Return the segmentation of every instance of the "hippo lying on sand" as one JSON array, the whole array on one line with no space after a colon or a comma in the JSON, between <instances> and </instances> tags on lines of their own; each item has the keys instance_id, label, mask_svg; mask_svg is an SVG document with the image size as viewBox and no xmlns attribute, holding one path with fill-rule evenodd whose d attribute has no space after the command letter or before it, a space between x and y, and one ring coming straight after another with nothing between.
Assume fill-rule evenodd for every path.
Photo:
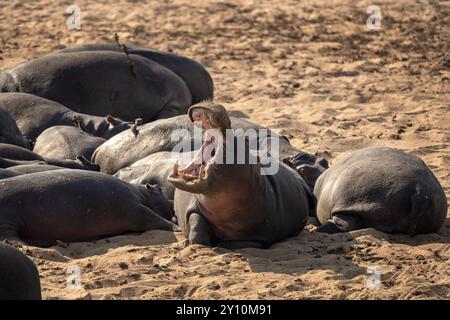
<instances>
[{"instance_id":1,"label":"hippo lying on sand","mask_svg":"<svg viewBox=\"0 0 450 320\"><path fill-rule=\"evenodd\" d=\"M107 140L93 136L76 127L62 126L55 126L47 129L37 137L33 150L33 151L43 157L51 159L74 159L80 155L90 160L95 149Z\"/></svg>"},{"instance_id":2,"label":"hippo lying on sand","mask_svg":"<svg viewBox=\"0 0 450 320\"><path fill-rule=\"evenodd\" d=\"M9 168L14 166L23 165L28 165L45 164L62 167L63 168L79 169L95 171L99 171L100 167L97 165L90 162L89 160L82 156L77 156L75 160L67 159L49 159L42 157L35 153L27 149L17 146L8 144L4 144L0 143L0 168Z\"/></svg>"},{"instance_id":3,"label":"hippo lying on sand","mask_svg":"<svg viewBox=\"0 0 450 320\"><path fill-rule=\"evenodd\" d=\"M16 122L19 129L25 137L34 142L39 135L49 127L61 125L66 126L78 126L87 132L95 136L107 139L131 127L131 123L120 120L111 116L103 117L93 116L75 112L57 102L53 101L27 93L13 92L15 93L0 93L0 107L6 110Z\"/></svg>"},{"instance_id":4,"label":"hippo lying on sand","mask_svg":"<svg viewBox=\"0 0 450 320\"><path fill-rule=\"evenodd\" d=\"M39 274L37 269L33 262L25 255L20 251L9 245L0 242L0 300L41 300L41 290Z\"/></svg>"},{"instance_id":5,"label":"hippo lying on sand","mask_svg":"<svg viewBox=\"0 0 450 320\"><path fill-rule=\"evenodd\" d=\"M130 183L147 184L156 184L160 187L164 196L169 200L173 200L175 191L175 187L167 181L167 178L172 171L173 167L176 163L181 164L188 164L192 159L193 153L174 153L165 151L167 152L158 152L150 155L134 163L129 167L121 168L114 176Z\"/></svg>"},{"instance_id":6,"label":"hippo lying on sand","mask_svg":"<svg viewBox=\"0 0 450 320\"><path fill-rule=\"evenodd\" d=\"M19 146L28 148L29 144L22 134L14 120L7 111L2 108L0 103L0 143L14 144Z\"/></svg>"},{"instance_id":7,"label":"hippo lying on sand","mask_svg":"<svg viewBox=\"0 0 450 320\"><path fill-rule=\"evenodd\" d=\"M19 165L11 166L6 169L0 169L0 179L3 179L16 176L32 173L48 171L55 170L60 170L65 168L61 167L49 165L43 162L35 162L37 163L29 164L23 164Z\"/></svg>"},{"instance_id":8,"label":"hippo lying on sand","mask_svg":"<svg viewBox=\"0 0 450 320\"><path fill-rule=\"evenodd\" d=\"M192 96L192 104L193 104L206 100L213 100L213 82L207 70L199 63L191 59L170 53L160 52L132 45L126 45L129 54L139 55L151 60L169 69L182 78L189 88ZM51 54L86 51L111 51L122 52L124 49L115 44L102 43L104 44L93 44L74 46L60 50Z\"/></svg>"},{"instance_id":9,"label":"hippo lying on sand","mask_svg":"<svg viewBox=\"0 0 450 320\"><path fill-rule=\"evenodd\" d=\"M118 235L127 232L141 232L152 229L175 230L176 226L164 219L170 219L173 215L172 204L162 196L160 189L152 186L133 185L108 175L100 173L81 170L70 170L64 169L28 174L6 179L0 180L0 239L20 240L39 245L49 245L58 240L69 242L88 241L108 236Z\"/></svg>"},{"instance_id":10,"label":"hippo lying on sand","mask_svg":"<svg viewBox=\"0 0 450 320\"><path fill-rule=\"evenodd\" d=\"M309 214L315 214L315 198L304 181L295 171L281 163L276 173L262 176L262 166L252 154L246 144L234 144L236 136L230 134L225 135L225 130L232 127L225 109L220 105L209 103L201 103L190 108L190 114L193 120L200 121L203 128L207 129L205 138L212 129L217 135L206 138L195 159L186 168L179 170L177 164L168 179L176 188L174 203L175 212L179 225L191 244L218 245L230 248L253 247L266 247L276 242L297 234L304 228ZM237 164L238 154L245 154L244 164ZM206 152L209 145L214 146L214 154Z\"/></svg>"},{"instance_id":11,"label":"hippo lying on sand","mask_svg":"<svg viewBox=\"0 0 450 320\"><path fill-rule=\"evenodd\" d=\"M322 225L316 231L330 233L350 231L362 228L372 228L389 233L406 233L411 235L437 232L444 223L447 213L447 203L445 194L437 179L432 172L420 158L396 149L381 147L358 150L338 161L321 176L317 181L314 192L318 199L317 218Z\"/></svg>"},{"instance_id":12,"label":"hippo lying on sand","mask_svg":"<svg viewBox=\"0 0 450 320\"><path fill-rule=\"evenodd\" d=\"M113 115L129 122L140 117L145 122L166 118L184 113L191 104L192 99L189 89L183 80L170 70L157 63L138 55L127 55L121 52L103 51L85 51L69 53L48 55L19 65L0 74L0 92L22 92L34 94L60 103L74 111L99 116Z\"/></svg>"},{"instance_id":13,"label":"hippo lying on sand","mask_svg":"<svg viewBox=\"0 0 450 320\"><path fill-rule=\"evenodd\" d=\"M194 127L187 114L172 118L161 120L146 124L139 128L138 133L134 134L130 130L120 133L103 144L95 151L92 158L93 162L100 165L102 171L113 175L120 170L154 153L165 151L173 151L181 146L184 151L196 150L202 143L202 136L194 134ZM287 139L265 128L244 119L231 117L231 124L233 129L241 129L245 132L255 131L255 135L249 136L249 146L256 145L260 147L266 145L269 151L272 138L277 140L279 147L279 159L298 171L313 191L315 180L328 167L328 163L325 159L300 151L292 146ZM174 140L172 136L177 130L180 134Z\"/></svg>"}]
</instances>

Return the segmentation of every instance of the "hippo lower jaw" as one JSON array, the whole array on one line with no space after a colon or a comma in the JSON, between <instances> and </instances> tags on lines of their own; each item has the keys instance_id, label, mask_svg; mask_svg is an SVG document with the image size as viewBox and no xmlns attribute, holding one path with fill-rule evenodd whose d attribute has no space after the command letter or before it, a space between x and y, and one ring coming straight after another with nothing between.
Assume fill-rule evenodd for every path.
<instances>
[{"instance_id":1,"label":"hippo lower jaw","mask_svg":"<svg viewBox=\"0 0 450 320\"><path fill-rule=\"evenodd\" d=\"M199 167L188 173L183 173L179 172L178 164L174 165L173 171L168 177L168 181L173 184L176 188L192 193L203 193L209 189L210 182L212 178L212 172L215 167L215 157L212 157L206 164Z\"/></svg>"}]
</instances>

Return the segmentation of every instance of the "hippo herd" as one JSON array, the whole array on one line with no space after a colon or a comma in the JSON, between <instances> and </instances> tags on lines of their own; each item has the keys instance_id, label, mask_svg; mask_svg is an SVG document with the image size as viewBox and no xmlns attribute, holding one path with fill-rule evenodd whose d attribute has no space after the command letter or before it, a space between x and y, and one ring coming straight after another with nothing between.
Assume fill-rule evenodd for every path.
<instances>
[{"instance_id":1,"label":"hippo herd","mask_svg":"<svg viewBox=\"0 0 450 320\"><path fill-rule=\"evenodd\" d=\"M311 216L318 224L316 232L336 233L365 228L373 228L390 233L416 234L437 232L444 223L447 213L447 200L439 181L420 158L396 149L381 147L358 150L337 161L330 168L327 160L315 154L309 154L293 147L287 138L259 125L229 115L223 106L214 102L213 80L204 67L192 59L135 46L108 44L94 44L67 48L19 65L0 73L0 239L12 244L22 242L39 246L51 246L61 242L87 241L122 234L157 229L173 231L181 230L190 243L231 248L255 247L264 248L302 231ZM12 246L0 243L0 299L41 299L39 275L32 261ZM267 175L265 159L278 169ZM260 157L262 147L267 157Z\"/></svg>"}]
</instances>

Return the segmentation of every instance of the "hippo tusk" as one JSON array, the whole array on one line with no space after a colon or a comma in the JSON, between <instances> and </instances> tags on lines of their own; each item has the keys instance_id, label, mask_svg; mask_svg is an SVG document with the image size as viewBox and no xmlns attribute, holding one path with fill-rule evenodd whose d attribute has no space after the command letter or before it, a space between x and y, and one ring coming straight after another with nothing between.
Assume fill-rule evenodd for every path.
<instances>
[{"instance_id":1,"label":"hippo tusk","mask_svg":"<svg viewBox=\"0 0 450 320\"><path fill-rule=\"evenodd\" d=\"M173 174L174 176L178 176L179 166L178 162L176 162L173 167Z\"/></svg>"}]
</instances>

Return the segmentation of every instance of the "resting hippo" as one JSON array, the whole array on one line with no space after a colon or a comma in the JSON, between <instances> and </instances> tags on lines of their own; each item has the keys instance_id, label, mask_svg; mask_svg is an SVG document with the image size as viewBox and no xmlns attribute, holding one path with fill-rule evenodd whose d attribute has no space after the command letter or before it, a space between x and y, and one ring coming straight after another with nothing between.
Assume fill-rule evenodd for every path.
<instances>
[{"instance_id":1,"label":"resting hippo","mask_svg":"<svg viewBox=\"0 0 450 320\"><path fill-rule=\"evenodd\" d=\"M43 157L50 159L74 159L80 155L90 160L95 149L107 140L93 136L83 131L79 127L59 126L55 126L47 129L37 137L33 150L33 151Z\"/></svg>"},{"instance_id":2,"label":"resting hippo","mask_svg":"<svg viewBox=\"0 0 450 320\"><path fill-rule=\"evenodd\" d=\"M20 175L22 175L22 173L15 171L11 169L6 169L0 168L0 179L4 179L17 176Z\"/></svg>"},{"instance_id":3,"label":"resting hippo","mask_svg":"<svg viewBox=\"0 0 450 320\"><path fill-rule=\"evenodd\" d=\"M0 168L8 168L14 166L22 165L45 164L67 168L88 170L95 171L99 171L100 167L97 165L92 163L87 159L81 155L76 157L74 160L68 159L51 159L45 158L27 149L17 146L8 144L4 144L0 143Z\"/></svg>"},{"instance_id":4,"label":"resting hippo","mask_svg":"<svg viewBox=\"0 0 450 320\"><path fill-rule=\"evenodd\" d=\"M114 174L121 169L129 166L137 161L157 152L166 151L172 151L177 147L183 146L185 151L194 150L200 146L202 137L194 134L194 127L186 114L181 116L160 120L146 124L139 128L137 135L128 130L117 135L100 146L93 154L92 161L100 165L102 171L110 174ZM275 133L263 127L240 118L230 117L232 128L237 129L241 129L246 132L251 132L251 130L255 130L256 135L249 136L249 145L258 144L259 146L270 145L270 141L275 138L279 145L279 159L288 164L299 172L308 184L312 191L316 179L328 166L328 162L324 159L313 155L302 152L292 146L286 138ZM184 130L187 134L182 133L177 139L171 140L172 134L177 130ZM266 129L267 135L264 135Z\"/></svg>"},{"instance_id":5,"label":"resting hippo","mask_svg":"<svg viewBox=\"0 0 450 320\"><path fill-rule=\"evenodd\" d=\"M74 111L100 116L112 115L128 121L141 118L146 122L169 117L185 113L192 100L189 89L183 80L170 70L157 63L138 55L127 55L119 52L103 51L85 51L45 56L19 65L0 74L0 92L22 92L31 93L60 103Z\"/></svg>"},{"instance_id":6,"label":"resting hippo","mask_svg":"<svg viewBox=\"0 0 450 320\"><path fill-rule=\"evenodd\" d=\"M25 255L20 251L13 247L0 242L0 300L41 300L41 290L39 274L35 264Z\"/></svg>"},{"instance_id":7,"label":"resting hippo","mask_svg":"<svg viewBox=\"0 0 450 320\"><path fill-rule=\"evenodd\" d=\"M396 149L381 147L363 149L353 152L344 158L338 161L322 175L318 179L314 192L318 199L317 218L322 225L316 231L330 233L350 231L361 228L374 228L387 233L406 233L411 235L434 232L438 231L443 224L447 214L447 203L445 194L437 179L432 172L420 158Z\"/></svg>"},{"instance_id":8,"label":"resting hippo","mask_svg":"<svg viewBox=\"0 0 450 320\"><path fill-rule=\"evenodd\" d=\"M7 111L2 108L0 103L0 143L4 143L17 145L23 147L29 147L29 144L20 131L17 126L14 120Z\"/></svg>"},{"instance_id":9,"label":"resting hippo","mask_svg":"<svg viewBox=\"0 0 450 320\"><path fill-rule=\"evenodd\" d=\"M304 228L309 214L315 214L315 199L305 182L294 170L280 163L277 171L267 175L262 175L262 166L252 154L246 144L234 144L236 136L228 134L224 137L224 132L232 126L223 106L211 103L201 103L189 109L192 119L201 122L202 127L206 130L204 142L193 161L181 171L176 164L168 179L176 188L174 202L175 213L180 227L191 244L218 245L230 248L253 247L265 247L298 233ZM246 156L242 164L237 164L238 154ZM214 152L208 151L209 146L213 146Z\"/></svg>"},{"instance_id":10,"label":"resting hippo","mask_svg":"<svg viewBox=\"0 0 450 320\"><path fill-rule=\"evenodd\" d=\"M133 185L122 181L106 174L81 170L70 170L65 169L28 174L7 179L0 180L0 239L20 240L41 245L53 244L57 240L68 242L87 241L107 236L117 235L127 232L141 232L152 229L175 230L176 226L163 218L170 219L173 215L173 210L170 202L163 197L159 188L151 186Z\"/></svg>"},{"instance_id":11,"label":"resting hippo","mask_svg":"<svg viewBox=\"0 0 450 320\"><path fill-rule=\"evenodd\" d=\"M192 96L192 104L197 103L201 101L213 99L213 82L207 70L199 63L191 59L170 53L160 52L127 44L126 46L128 53L142 56L151 60L169 69L182 78L189 88ZM102 43L104 44L93 44L74 46L60 50L52 54L55 54L71 52L90 51L117 51L121 52L124 49L115 44Z\"/></svg>"},{"instance_id":12,"label":"resting hippo","mask_svg":"<svg viewBox=\"0 0 450 320\"><path fill-rule=\"evenodd\" d=\"M167 181L167 178L172 171L174 164L178 163L181 164L188 164L194 154L190 153L174 153L165 151L167 152L158 152L150 155L134 163L129 167L121 168L114 176L130 183L147 184L156 184L160 187L164 196L169 200L173 200L175 191L175 187Z\"/></svg>"},{"instance_id":13,"label":"resting hippo","mask_svg":"<svg viewBox=\"0 0 450 320\"><path fill-rule=\"evenodd\" d=\"M76 125L80 127L85 131L95 136L101 137L108 139L118 133L130 128L131 124L111 116L103 117L93 116L75 112L57 102L53 101L27 93L15 92L13 93L0 93L0 107L6 110L16 122L18 127L24 136L34 142L39 135L45 130L50 127L59 125L70 126Z\"/></svg>"},{"instance_id":14,"label":"resting hippo","mask_svg":"<svg viewBox=\"0 0 450 320\"><path fill-rule=\"evenodd\" d=\"M37 163L29 164L24 164L12 166L10 166L6 169L0 169L0 179L2 179L21 175L26 174L46 171L57 170L65 169L66 168L57 166L49 165L48 165L43 162L35 162Z\"/></svg>"}]
</instances>

